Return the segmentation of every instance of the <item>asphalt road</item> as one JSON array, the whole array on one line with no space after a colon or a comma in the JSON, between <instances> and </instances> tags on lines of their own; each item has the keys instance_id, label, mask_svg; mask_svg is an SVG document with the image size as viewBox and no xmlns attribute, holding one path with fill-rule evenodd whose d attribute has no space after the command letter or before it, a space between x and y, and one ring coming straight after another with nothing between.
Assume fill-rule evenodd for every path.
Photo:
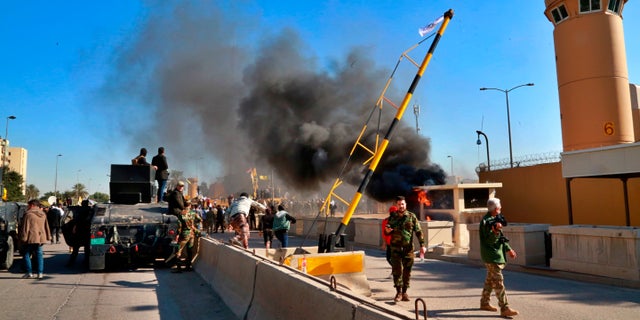
<instances>
[{"instance_id":1,"label":"asphalt road","mask_svg":"<svg viewBox=\"0 0 640 320\"><path fill-rule=\"evenodd\" d=\"M575 278L590 278L561 272L533 270L529 272L522 267L504 271L508 299L511 307L519 311L520 315L513 318L532 320L587 320L640 319L640 286L633 288L571 280ZM486 273L484 266L456 257L457 262L428 258L423 261L417 259L413 269L411 286L408 291L411 301L394 303L395 289L389 277L391 270L384 256L384 251L377 248L355 248L366 252L365 267L373 298L386 308L407 311L415 314L416 306L415 299L420 298L425 302L428 319L500 319L499 313L479 310L481 292ZM252 233L250 247L263 247L263 241L256 233ZM302 237L290 237L290 246L298 246L302 241ZM230 238L229 233L212 235L222 240ZM304 246L316 246L316 239L304 241ZM421 320L425 317L420 303L418 315ZM492 294L492 304L497 307L497 301ZM274 245L278 247L279 241L274 239ZM606 283L606 279L594 279Z\"/></svg>"},{"instance_id":2,"label":"asphalt road","mask_svg":"<svg viewBox=\"0 0 640 320\"><path fill-rule=\"evenodd\" d=\"M80 267L81 253L77 265L71 269L63 267L68 257L67 246L59 245L45 245L45 278L41 280L23 279L20 269L21 258L17 257L13 268L9 271L0 271L0 296L2 300L0 319L235 319L234 315L222 302L219 296L194 272L174 274L167 269L146 268L108 272L86 272ZM415 312L415 299L420 298L425 301L428 319L483 319L500 318L498 313L482 311L478 309L481 290L485 274L484 267L470 263L459 263L433 259L416 262L412 276L412 284L409 290L410 302L393 303L394 289L389 275L390 271L382 250L366 248L365 268L373 298L386 308ZM519 319L573 319L577 320L626 319L638 319L640 312L640 289L571 280L551 271L543 275L507 270L505 274L508 297L512 307L520 311ZM254 231L250 244L253 248L262 246L262 241ZM301 237L291 237L290 241L294 247L302 242ZM212 235L220 240L229 239L230 233ZM314 240L307 240L304 246L315 246ZM419 318L423 319L423 312L419 309ZM492 304L498 305L493 297Z\"/></svg>"},{"instance_id":3,"label":"asphalt road","mask_svg":"<svg viewBox=\"0 0 640 320\"><path fill-rule=\"evenodd\" d=\"M80 266L83 257L82 248L76 265L72 268L64 267L68 258L68 247L63 244L48 245L44 246L45 254L45 278L40 280L21 278L24 274L21 270L22 259L17 255L13 267L8 271L0 271L0 295L2 303L0 310L0 319L14 320L19 319L169 319L236 319L232 312L225 306L220 298L196 272L185 272L177 275L166 269L140 268L136 270L124 270L109 272L87 272Z\"/></svg>"}]
</instances>

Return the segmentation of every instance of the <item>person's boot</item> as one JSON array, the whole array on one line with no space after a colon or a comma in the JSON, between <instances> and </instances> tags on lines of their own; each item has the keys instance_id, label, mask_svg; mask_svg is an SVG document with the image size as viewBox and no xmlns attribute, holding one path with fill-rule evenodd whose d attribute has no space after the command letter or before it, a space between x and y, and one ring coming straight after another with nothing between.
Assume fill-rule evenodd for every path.
<instances>
[{"instance_id":1,"label":"person's boot","mask_svg":"<svg viewBox=\"0 0 640 320\"><path fill-rule=\"evenodd\" d=\"M394 300L394 302L399 302L402 298L401 288L400 287L396 287L396 294Z\"/></svg>"},{"instance_id":2,"label":"person's boot","mask_svg":"<svg viewBox=\"0 0 640 320\"><path fill-rule=\"evenodd\" d=\"M498 308L495 307L487 303L488 304L481 304L480 309L483 310L487 311L494 312L498 311Z\"/></svg>"},{"instance_id":3,"label":"person's boot","mask_svg":"<svg viewBox=\"0 0 640 320\"><path fill-rule=\"evenodd\" d=\"M519 314L519 312L509 307L505 307L501 309L501 316L504 317L511 317L515 316Z\"/></svg>"}]
</instances>

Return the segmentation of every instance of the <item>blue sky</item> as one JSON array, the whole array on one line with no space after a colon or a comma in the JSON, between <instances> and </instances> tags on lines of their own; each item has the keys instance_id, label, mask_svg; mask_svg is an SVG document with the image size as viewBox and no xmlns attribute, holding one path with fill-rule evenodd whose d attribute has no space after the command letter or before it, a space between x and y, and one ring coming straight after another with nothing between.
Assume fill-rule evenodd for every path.
<instances>
[{"instance_id":1,"label":"blue sky","mask_svg":"<svg viewBox=\"0 0 640 320\"><path fill-rule=\"evenodd\" d=\"M159 145L166 145L170 167L211 182L224 173L222 144L208 143L217 137L204 135L196 115L176 110L165 112L154 104L162 94L141 85L156 75L143 67L162 61L154 53L158 51L177 52L184 38L193 36L193 43L207 44L207 23L221 24L210 29L225 41L243 48L227 68L237 70L236 77L241 78L243 67L255 59L264 40L287 29L298 33L303 53L311 57L317 70L331 69L335 59L341 59L357 46L379 68L390 72L402 52L421 40L417 30L451 8L455 13L402 121L415 128L415 118L411 108L415 102L422 106L419 118L420 134L431 141L431 160L449 173L452 159L455 176L476 179L474 169L486 159L485 145L476 146L476 129L488 135L492 161L509 158L505 96L499 91L479 91L480 87L509 88L532 81L536 86L520 88L510 94L513 158L562 151L552 25L544 15L544 1L248 1L195 1L182 16L169 1L92 1L25 1L4 3L0 12L0 35L4 50L0 51L0 120L12 115L18 118L9 122L9 138L11 145L25 148L29 151L27 183L36 185L42 193L54 190L56 154L63 154L58 163L58 190L68 190L78 181L93 191L108 192L109 163L127 163L144 145L152 156ZM629 75L632 84L640 81L640 42L636 36L640 28L640 6L630 1L623 11ZM207 18L193 24L199 28L177 30L172 34L152 34L153 25L162 30L176 19L188 19L194 11ZM416 71L402 72L397 76L399 92L405 92ZM387 79L383 76L373 81L380 86L369 90L379 93ZM167 141L179 135L180 147ZM4 135L6 120L1 120L0 135ZM413 58L421 61L423 54L418 53Z\"/></svg>"}]
</instances>

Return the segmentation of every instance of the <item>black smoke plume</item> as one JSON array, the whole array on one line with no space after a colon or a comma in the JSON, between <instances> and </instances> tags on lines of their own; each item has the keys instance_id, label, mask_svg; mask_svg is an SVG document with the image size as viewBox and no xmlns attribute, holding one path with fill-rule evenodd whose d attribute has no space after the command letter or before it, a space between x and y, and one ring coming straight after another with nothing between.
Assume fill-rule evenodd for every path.
<instances>
[{"instance_id":1,"label":"black smoke plume","mask_svg":"<svg viewBox=\"0 0 640 320\"><path fill-rule=\"evenodd\" d=\"M123 112L117 112L121 129L133 136L166 146L169 157L176 165L202 155L221 168L216 176L239 176L250 167L271 170L293 192L313 191L322 193L329 190L319 190L323 184L337 177L390 72L375 65L364 48L355 48L343 58L321 67L295 30L285 29L261 39L255 49L249 44L243 45L234 37L255 26L239 25L236 13L214 8L204 8L190 4L182 4L148 16L134 37L120 48L115 58L115 67L102 94L111 97L126 94L145 110L145 116L133 115L125 106ZM429 161L429 142L402 123L396 130L384 156L369 184L367 194L383 202L398 194L408 194L415 185L444 183L444 170ZM357 186L361 181L365 167L354 165L347 168L345 181ZM395 113L395 109L384 111L382 126L387 126ZM361 161L370 155L358 151L353 158ZM364 140L373 144L374 134L368 132ZM227 186L230 192L240 191L239 186ZM382 137L388 128L382 127ZM141 145L138 140L131 145Z\"/></svg>"}]
</instances>

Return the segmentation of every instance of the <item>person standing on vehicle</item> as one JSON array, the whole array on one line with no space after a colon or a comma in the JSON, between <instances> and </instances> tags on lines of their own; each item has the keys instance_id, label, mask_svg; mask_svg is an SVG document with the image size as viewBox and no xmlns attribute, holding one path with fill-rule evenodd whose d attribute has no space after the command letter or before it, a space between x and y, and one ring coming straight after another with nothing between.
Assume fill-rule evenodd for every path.
<instances>
[{"instance_id":1,"label":"person standing on vehicle","mask_svg":"<svg viewBox=\"0 0 640 320\"><path fill-rule=\"evenodd\" d=\"M296 223L296 219L287 212L282 204L277 207L279 211L275 214L273 224L273 230L276 237L281 243L281 248L287 248L288 244L288 232L290 228L290 223Z\"/></svg>"},{"instance_id":2,"label":"person standing on vehicle","mask_svg":"<svg viewBox=\"0 0 640 320\"><path fill-rule=\"evenodd\" d=\"M170 192L167 196L168 206L168 213L177 217L179 217L184 209L185 209L187 204L183 194L184 186L184 182L179 180L174 190Z\"/></svg>"},{"instance_id":3,"label":"person standing on vehicle","mask_svg":"<svg viewBox=\"0 0 640 320\"><path fill-rule=\"evenodd\" d=\"M32 254L35 256L37 264L37 278L42 280L44 268L43 249L43 244L51 240L51 236L46 215L40 207L40 202L34 199L28 202L27 210L24 216L20 231L20 239L25 246L24 257L23 256L26 272L23 278L34 278L32 266Z\"/></svg>"},{"instance_id":4,"label":"person standing on vehicle","mask_svg":"<svg viewBox=\"0 0 640 320\"><path fill-rule=\"evenodd\" d=\"M502 271L506 265L505 252L512 258L516 258L517 254L510 246L502 231L502 227L506 222L501 214L501 206L500 199L496 198L492 198L487 201L487 206L488 212L481 220L479 229L480 247L481 258L485 265L487 273L483 288L480 305L480 309L494 312L499 310L490 304L490 295L494 290L499 304L502 317L511 317L519 314L519 312L509 307L504 284L504 278Z\"/></svg>"},{"instance_id":5,"label":"person standing on vehicle","mask_svg":"<svg viewBox=\"0 0 640 320\"><path fill-rule=\"evenodd\" d=\"M391 236L390 244L391 248L391 259L393 279L396 290L395 302L404 301L410 301L407 291L410 285L411 270L414 262L415 257L413 243L413 234L415 233L420 245L420 251L421 255L426 252L425 243L423 235L419 221L414 213L406 210L406 201L404 196L396 196L396 203L397 210L395 215L390 216L384 230L384 234Z\"/></svg>"},{"instance_id":6,"label":"person standing on vehicle","mask_svg":"<svg viewBox=\"0 0 640 320\"><path fill-rule=\"evenodd\" d=\"M150 164L156 168L155 179L158 184L157 196L156 201L159 203L164 201L164 195L168 180L169 176L168 166L166 156L164 155L165 151L164 147L158 147L158 154L152 158L152 163Z\"/></svg>"}]
</instances>

